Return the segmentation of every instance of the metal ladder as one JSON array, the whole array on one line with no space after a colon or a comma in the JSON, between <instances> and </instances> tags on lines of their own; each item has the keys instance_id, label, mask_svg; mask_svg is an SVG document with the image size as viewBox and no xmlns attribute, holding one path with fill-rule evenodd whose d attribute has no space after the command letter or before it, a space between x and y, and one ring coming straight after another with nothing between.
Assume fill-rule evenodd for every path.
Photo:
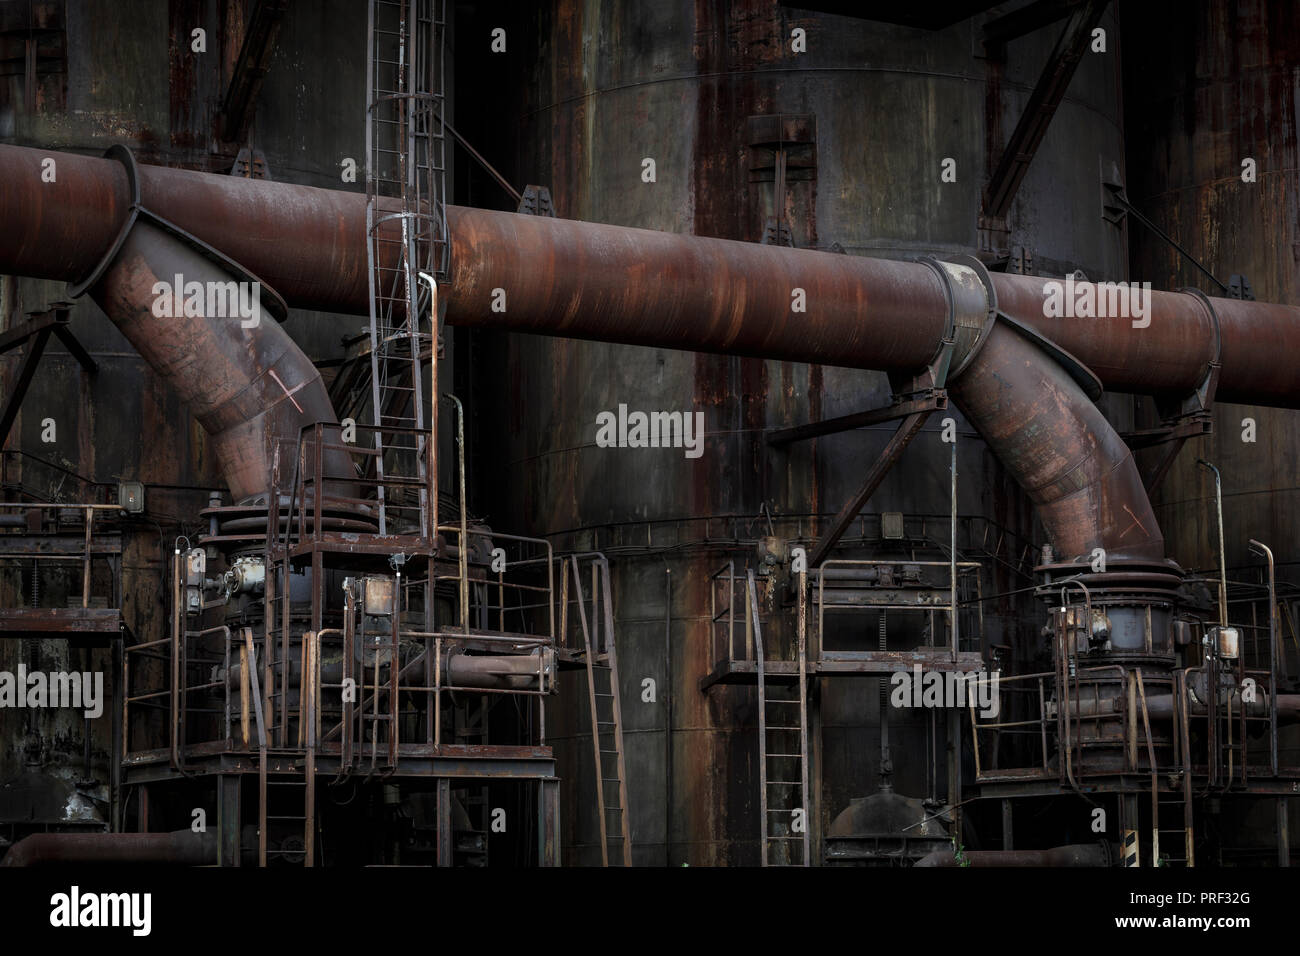
<instances>
[{"instance_id":1,"label":"metal ladder","mask_svg":"<svg viewBox=\"0 0 1300 956\"><path fill-rule=\"evenodd\" d=\"M268 564L265 601L265 624L266 642L261 662L263 668L262 699L265 706L264 716L268 744L273 747L290 748L294 744L289 738L292 715L289 711L289 693L293 637L289 613L291 593L291 562L286 553Z\"/></svg>"},{"instance_id":2,"label":"metal ladder","mask_svg":"<svg viewBox=\"0 0 1300 956\"><path fill-rule=\"evenodd\" d=\"M1161 814L1165 807L1174 812L1169 815L1174 816L1184 825L1174 828L1159 826L1159 816L1153 823L1155 838L1153 842L1153 865L1169 867L1191 867L1195 865L1193 850L1188 838L1190 832L1187 823L1190 814L1190 810L1184 798L1180 796L1175 799L1160 799L1157 805Z\"/></svg>"},{"instance_id":3,"label":"metal ladder","mask_svg":"<svg viewBox=\"0 0 1300 956\"><path fill-rule=\"evenodd\" d=\"M1192 765L1191 760L1185 760L1183 766L1183 784L1177 799L1161 799L1160 776L1156 760L1156 752L1152 735L1145 686L1140 668L1134 667L1132 673L1140 707L1140 724L1151 774L1151 849L1150 866L1194 866L1192 791L1190 773ZM1183 825L1177 828L1161 827L1162 807L1176 810ZM1175 707L1175 735L1178 750L1183 751L1182 721L1177 719L1181 712L1181 707ZM1176 835L1177 839L1164 842L1167 848L1180 847L1185 856L1179 857L1161 849L1163 835Z\"/></svg>"},{"instance_id":4,"label":"metal ladder","mask_svg":"<svg viewBox=\"0 0 1300 956\"><path fill-rule=\"evenodd\" d=\"M1194 760L1191 753L1191 740L1189 723L1186 711L1187 696L1184 675L1180 674L1176 685L1176 697L1174 734L1177 741L1176 751L1182 756L1182 781L1180 798L1176 800L1160 800L1158 793L1153 803L1155 818L1152 822L1154 832L1152 865L1160 865L1161 854L1160 845L1162 836L1177 834L1181 839L1173 843L1173 847L1181 847L1182 856L1163 854L1167 865L1195 867L1193 780ZM1159 815L1161 806L1175 807L1180 811L1182 826L1178 828L1160 828Z\"/></svg>"},{"instance_id":5,"label":"metal ladder","mask_svg":"<svg viewBox=\"0 0 1300 956\"><path fill-rule=\"evenodd\" d=\"M610 843L617 843L621 848L621 866L632 866L631 843L621 711L620 685L614 636L611 589L608 563L603 558L592 562L591 626L584 601L578 555L570 558L578 614L583 634L591 719L602 866L610 866Z\"/></svg>"},{"instance_id":6,"label":"metal ladder","mask_svg":"<svg viewBox=\"0 0 1300 956\"><path fill-rule=\"evenodd\" d=\"M399 698L398 677L401 666L399 650L400 644L398 626L399 606L393 608L391 640L383 649L388 652L387 680L380 681L379 653L382 645L374 645L375 655L371 679L358 686L359 705L357 709L359 742L362 752L369 749L369 766L367 778L381 771L385 777L397 767L399 738L398 715Z\"/></svg>"},{"instance_id":7,"label":"metal ladder","mask_svg":"<svg viewBox=\"0 0 1300 956\"><path fill-rule=\"evenodd\" d=\"M303 867L314 867L314 841L315 829L314 788L310 784L313 775L306 769L309 763L314 771L314 761L305 761L301 772L268 772L268 753L262 752L259 756L259 865L265 867L269 860L279 857L292 859L301 853ZM269 826L274 823L297 823L302 829L301 847L291 847L286 844L277 849L268 848ZM271 796L273 792L277 794L273 805Z\"/></svg>"},{"instance_id":8,"label":"metal ladder","mask_svg":"<svg viewBox=\"0 0 1300 956\"><path fill-rule=\"evenodd\" d=\"M807 804L808 765L805 631L801 612L796 667L778 680L769 670L759 612L754 570L748 569L746 585L746 622L754 643L759 707L761 854L761 866L807 866L811 864L810 827ZM806 591L802 574L799 591L801 609Z\"/></svg>"},{"instance_id":9,"label":"metal ladder","mask_svg":"<svg viewBox=\"0 0 1300 956\"><path fill-rule=\"evenodd\" d=\"M270 858L302 855L304 867L314 867L315 806L314 778L315 774L316 722L315 686L317 681L317 648L314 641L306 638L303 643L303 665L300 686L299 729L300 742L297 750L289 750L283 744L274 751L269 745L269 730L263 708L265 699L261 693L261 680L257 674L252 628L243 628L241 635L249 668L249 682L256 716L258 747L258 865L265 868ZM269 849L269 825L286 821L299 823L302 829L301 847ZM269 769L271 757L289 758L302 765L291 771ZM273 804L271 792L278 794Z\"/></svg>"},{"instance_id":10,"label":"metal ladder","mask_svg":"<svg viewBox=\"0 0 1300 956\"><path fill-rule=\"evenodd\" d=\"M448 250L445 216L446 133L442 117L444 90L445 0L370 0L368 26L366 181L367 185L367 245L369 266L371 390L379 532L387 536L391 519L386 504L395 489L385 487L384 468L414 459L415 481L418 493L421 531L429 528L428 462L422 366L426 351L436 351L436 320L422 333L420 320L434 294L420 275L439 281L446 278ZM384 429L412 429L412 433L384 436Z\"/></svg>"}]
</instances>

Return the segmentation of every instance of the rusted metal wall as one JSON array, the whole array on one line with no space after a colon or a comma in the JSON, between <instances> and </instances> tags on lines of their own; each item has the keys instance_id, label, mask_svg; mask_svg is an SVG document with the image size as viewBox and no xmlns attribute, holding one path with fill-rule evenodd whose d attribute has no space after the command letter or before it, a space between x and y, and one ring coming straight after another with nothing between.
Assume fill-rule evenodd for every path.
<instances>
[{"instance_id":1,"label":"rusted metal wall","mask_svg":"<svg viewBox=\"0 0 1300 956\"><path fill-rule=\"evenodd\" d=\"M1280 0L1201 0L1124 5L1124 30L1130 41L1126 67L1134 82L1125 90L1131 200L1220 279L1244 273L1260 300L1300 305L1300 88L1297 84L1300 56L1294 5ZM1214 435L1187 443L1154 500L1172 554L1186 567L1217 573L1218 554L1213 475L1195 461L1204 457L1222 470L1225 541L1229 579L1257 581L1262 559L1249 554L1248 539L1257 538L1274 549L1280 583L1300 584L1300 412L1222 403L1214 411ZM1170 288L1189 284L1213 292L1215 287L1159 238L1132 225L1134 275ZM1256 843L1266 844L1274 830L1271 805L1253 808L1242 831L1226 821L1225 842L1244 846L1251 826ZM1295 355L1280 352L1262 360L1259 370L1296 365ZM1257 165L1256 182L1244 183L1242 162L1250 157ZM1294 755L1300 740L1293 732L1282 735L1282 749ZM1243 441L1244 418L1255 421L1256 441ZM1296 801L1291 801L1291 827L1297 826Z\"/></svg>"},{"instance_id":2,"label":"rusted metal wall","mask_svg":"<svg viewBox=\"0 0 1300 956\"><path fill-rule=\"evenodd\" d=\"M1134 31L1133 71L1140 71L1147 81L1133 86L1127 105L1131 133L1130 190L1132 201L1224 282L1233 272L1247 275L1258 299L1295 305L1300 291L1300 190L1295 173L1300 161L1295 73L1300 60L1290 4L1256 1L1243 3L1152 4L1126 12L1126 29ZM1223 404L1215 410L1215 436L1188 444L1157 498L1161 516L1177 514L1178 521L1166 520L1172 552L1188 567L1211 568L1218 563L1212 474L1196 466L1196 457L1205 457L1223 469L1226 539L1229 566L1258 564L1247 552L1247 538L1255 536L1273 546L1280 567L1297 559L1296 475L1297 421L1296 412ZM1218 294L1214 286L1163 241L1133 225L1135 273L1167 288L1190 284ZM1242 182L1242 161L1251 157L1258 163L1257 183ZM1258 441L1243 442L1242 418L1256 420ZM1276 355L1270 360L1285 368L1295 365L1292 355Z\"/></svg>"},{"instance_id":3,"label":"rusted metal wall","mask_svg":"<svg viewBox=\"0 0 1300 956\"><path fill-rule=\"evenodd\" d=\"M478 476L501 494L487 499L503 521L574 544L608 548L614 563L634 838L641 863L757 863L757 717L753 689L723 687L702 695L697 682L710 668L707 577L725 558L725 550L699 546L700 528L673 520L739 514L742 538L766 533L765 505L783 532L801 527L794 515L837 511L882 448L892 426L829 437L775 451L765 446L764 430L884 404L890 394L884 375L785 363L517 336L490 336L473 333L485 358L476 375L500 375L499 395L476 391ZM780 113L816 116L815 176L789 182L784 212L798 246L898 257L929 252L973 253L985 166L985 72L975 20L936 33L800 11L769 1L552 4L518 19L485 14L474 27L503 26L526 60L484 58L484 67L508 75L488 92L510 98L513 120L478 123L473 136L492 155L514 155L516 181L548 185L562 217L754 241L773 212L772 183L759 180L746 131L749 116ZM1097 170L1102 159L1122 162L1116 58L1085 58L1012 211L1013 241L1095 277L1125 278L1123 236L1097 216ZM824 686L825 819L876 787L876 687L871 679L845 679ZM598 861L592 769L581 679L567 683L547 725L564 747L566 860ZM691 462L679 450L595 448L596 414L623 404L642 410L702 410L708 435L703 458ZM943 515L948 511L947 449L929 429L916 440L866 510L874 528L881 510ZM962 423L960 512L988 515L1028 536L1028 508L979 439ZM1004 131L1010 129L1057 33L1051 28L1015 44L1000 84ZM665 570L671 571L672 791L667 793L664 705L640 702L642 678L665 678ZM914 794L924 790L919 726L895 727L896 786ZM790 52L793 28L807 30L808 53ZM940 183L940 162L956 159L957 183ZM656 183L641 181L643 158L656 160Z\"/></svg>"}]
</instances>

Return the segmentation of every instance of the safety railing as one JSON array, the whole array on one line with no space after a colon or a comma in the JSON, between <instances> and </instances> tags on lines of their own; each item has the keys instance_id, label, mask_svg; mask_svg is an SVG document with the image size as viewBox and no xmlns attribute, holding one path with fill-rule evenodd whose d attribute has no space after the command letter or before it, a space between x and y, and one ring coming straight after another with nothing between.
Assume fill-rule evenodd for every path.
<instances>
[{"instance_id":1,"label":"safety railing","mask_svg":"<svg viewBox=\"0 0 1300 956\"><path fill-rule=\"evenodd\" d=\"M606 556L599 552L581 552L556 556L554 563L554 578L558 580L556 600L556 649L572 658L585 653L589 643L594 654L599 656L607 651L610 637L604 626L604 620L613 618L612 594L609 585L609 565Z\"/></svg>"},{"instance_id":2,"label":"safety railing","mask_svg":"<svg viewBox=\"0 0 1300 956\"><path fill-rule=\"evenodd\" d=\"M26 605L33 608L43 607L42 584L49 591L67 594L64 606L88 608L98 604L111 609L120 606L120 586L117 563L122 549L115 538L110 542L101 536L110 529L109 520L119 518L124 509L116 504L29 502L0 502L0 562L18 566L26 571L29 583L24 598ZM28 538L37 536L53 540L75 540L79 546L38 550L30 547L15 548L7 538ZM48 585L54 576L65 577L57 591ZM105 565L102 575L96 575L96 562Z\"/></svg>"},{"instance_id":3,"label":"safety railing","mask_svg":"<svg viewBox=\"0 0 1300 956\"><path fill-rule=\"evenodd\" d=\"M554 556L550 541L462 525L443 525L438 527L445 551L455 556L454 569L433 572L433 631L445 634L495 636L555 639L554 585L555 581Z\"/></svg>"},{"instance_id":4,"label":"safety railing","mask_svg":"<svg viewBox=\"0 0 1300 956\"><path fill-rule=\"evenodd\" d=\"M996 691L998 695L997 717L981 719L981 714L972 701L968 701L976 781L983 782L999 775L993 771L1002 770L1002 737L1027 738L1030 742L1029 750L1037 750L1039 759L1024 768L1040 771L1043 776L1053 775L1049 762L1049 737L1054 742L1057 735L1054 725L1049 732L1048 704L1049 694L1054 692L1057 676L1053 671L1011 675L999 675ZM981 735L992 742L981 748Z\"/></svg>"},{"instance_id":5,"label":"safety railing","mask_svg":"<svg viewBox=\"0 0 1300 956\"><path fill-rule=\"evenodd\" d=\"M156 745L161 737L171 767L185 773L187 752L193 745L232 740L233 709L240 701L231 694L232 655L239 656L229 626L192 627L188 605L186 561L188 556L177 546L168 576L170 617L167 637L129 644L122 649L122 752L126 760L159 751Z\"/></svg>"},{"instance_id":6,"label":"safety railing","mask_svg":"<svg viewBox=\"0 0 1300 956\"><path fill-rule=\"evenodd\" d=\"M749 620L749 603L744 599L745 577L736 574L734 561L728 561L709 577L711 659L715 664L743 659L751 659L753 655L752 624ZM736 637L737 605L740 609L740 619L744 627L744 641L739 658L736 652Z\"/></svg>"},{"instance_id":7,"label":"safety railing","mask_svg":"<svg viewBox=\"0 0 1300 956\"><path fill-rule=\"evenodd\" d=\"M427 447L429 430L406 427L379 427L357 423L348 425L356 440L345 442L343 426L319 422L302 428L293 462L290 483L283 485L283 474L276 476L277 498L288 499L278 512L271 508L268 517L268 541L275 541L274 553L282 554L308 545L318 547L337 541L336 531L347 533L351 542L364 542L368 536L390 546L393 538L404 539L400 545L409 551L428 550L432 547L433 510L431 503L437 495L429 479L418 472L398 469L397 458L385 462L382 476L378 475L374 464L385 448L400 445L403 439ZM379 537L376 513L381 494L387 519L387 535ZM367 434L378 441L366 441Z\"/></svg>"},{"instance_id":8,"label":"safety railing","mask_svg":"<svg viewBox=\"0 0 1300 956\"><path fill-rule=\"evenodd\" d=\"M824 638L827 633L827 613L835 614L867 611L924 613L929 617L927 648L948 647L954 660L963 646L976 646L982 629L981 562L832 559L811 572L815 579L812 603L816 610L815 646L824 654ZM894 578L892 574L902 569L916 569L913 579ZM924 576L933 573L924 569L947 570L937 581L927 581ZM860 597L865 591L887 595L879 600L864 601ZM937 638L942 624L947 624L948 640L941 643ZM889 577L882 579L882 569L888 569Z\"/></svg>"}]
</instances>

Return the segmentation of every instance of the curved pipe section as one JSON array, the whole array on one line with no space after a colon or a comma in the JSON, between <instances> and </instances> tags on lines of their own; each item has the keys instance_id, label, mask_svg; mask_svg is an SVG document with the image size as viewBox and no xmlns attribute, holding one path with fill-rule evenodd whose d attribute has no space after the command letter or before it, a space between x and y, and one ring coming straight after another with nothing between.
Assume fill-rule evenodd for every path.
<instances>
[{"instance_id":1,"label":"curved pipe section","mask_svg":"<svg viewBox=\"0 0 1300 956\"><path fill-rule=\"evenodd\" d=\"M210 437L236 504L266 504L277 447L290 479L301 427L319 421L338 422L318 370L276 321L286 310L273 290L260 284L261 312L251 319L228 305L243 282L251 300L255 278L218 253L141 208L102 264L89 293L145 360L187 404ZM181 301L176 289L172 307L160 306L160 289L182 283L204 291L200 299ZM327 452L327 474L348 475L352 467L344 452ZM206 292L220 289L222 301Z\"/></svg>"},{"instance_id":2,"label":"curved pipe section","mask_svg":"<svg viewBox=\"0 0 1300 956\"><path fill-rule=\"evenodd\" d=\"M965 370L949 387L951 396L1006 468L1033 501L1056 550L1063 558L1085 560L1095 548L1104 548L1108 558L1164 559L1163 539L1131 452L1073 376L1021 331L999 320Z\"/></svg>"}]
</instances>

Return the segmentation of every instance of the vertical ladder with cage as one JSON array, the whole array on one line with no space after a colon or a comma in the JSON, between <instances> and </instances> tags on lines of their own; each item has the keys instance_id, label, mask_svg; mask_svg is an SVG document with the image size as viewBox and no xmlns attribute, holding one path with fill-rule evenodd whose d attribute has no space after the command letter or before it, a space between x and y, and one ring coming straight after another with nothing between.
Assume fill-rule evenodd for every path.
<instances>
[{"instance_id":1,"label":"vertical ladder with cage","mask_svg":"<svg viewBox=\"0 0 1300 956\"><path fill-rule=\"evenodd\" d=\"M422 332L421 319L435 299L430 283L446 279L448 252L445 215L446 144L443 117L444 99L446 0L370 0L368 21L367 120L367 242L370 288L371 394L380 535L392 534L394 497L414 486L418 496L421 534L432 535L429 448L424 431L426 415L422 366L437 350L436 316ZM394 470L413 476L394 481Z\"/></svg>"}]
</instances>

